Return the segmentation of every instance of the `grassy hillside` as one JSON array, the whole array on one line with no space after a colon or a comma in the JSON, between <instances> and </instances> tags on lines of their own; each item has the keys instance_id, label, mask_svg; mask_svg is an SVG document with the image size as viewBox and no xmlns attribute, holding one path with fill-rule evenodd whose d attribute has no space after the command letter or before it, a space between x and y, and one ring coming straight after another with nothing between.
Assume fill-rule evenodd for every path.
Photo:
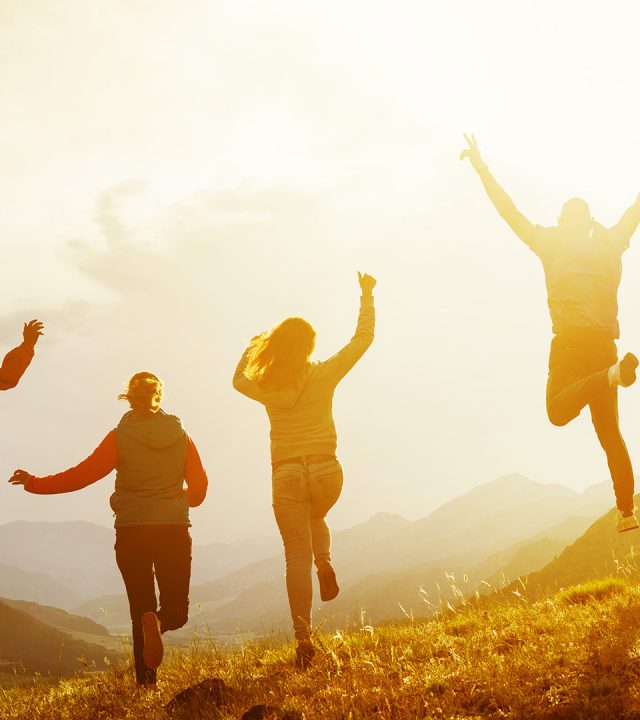
<instances>
[{"instance_id":1,"label":"grassy hillside","mask_svg":"<svg viewBox=\"0 0 640 720\"><path fill-rule=\"evenodd\" d=\"M511 591L518 589L530 600L544 597L563 588L595 579L614 575L633 576L640 570L640 529L620 534L615 531L616 519L616 510L611 510L593 523L577 540L567 547L552 561L539 570L528 575L522 582L517 581L506 590ZM640 495L636 495L635 500L636 504L640 503Z\"/></svg>"},{"instance_id":2,"label":"grassy hillside","mask_svg":"<svg viewBox=\"0 0 640 720\"><path fill-rule=\"evenodd\" d=\"M37 673L47 676L62 676L71 674L88 666L105 667L104 660L115 662L120 654L93 641L86 641L89 637L103 640L104 636L90 636L84 633L84 639L68 632L64 632L21 610L0 601L0 672L8 673L27 674Z\"/></svg>"},{"instance_id":3,"label":"grassy hillside","mask_svg":"<svg viewBox=\"0 0 640 720\"><path fill-rule=\"evenodd\" d=\"M0 719L59 720L144 718L150 720L165 718L164 705L179 691L206 678L219 677L237 692L216 709L211 708L203 717L227 720L238 718L253 704L266 703L299 713L298 717L310 720L453 718L457 720L485 718L525 718L529 720L630 719L640 717L640 588L626 580L605 578L534 603L513 595L511 603L496 602L481 609L468 604L444 617L386 627L355 627L337 634L316 636L318 655L314 667L305 673L294 670L292 645L267 644L246 646L239 652L225 653L209 642L201 642L189 651L172 653L163 667L158 692L136 692L129 669L118 665L99 675L62 682L54 687L14 688L0 696Z\"/></svg>"}]
</instances>

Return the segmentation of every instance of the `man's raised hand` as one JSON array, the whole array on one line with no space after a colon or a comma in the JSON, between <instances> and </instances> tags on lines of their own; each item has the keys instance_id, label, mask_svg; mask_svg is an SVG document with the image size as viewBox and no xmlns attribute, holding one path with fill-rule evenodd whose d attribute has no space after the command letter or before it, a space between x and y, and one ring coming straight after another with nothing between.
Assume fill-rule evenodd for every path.
<instances>
[{"instance_id":1,"label":"man's raised hand","mask_svg":"<svg viewBox=\"0 0 640 720\"><path fill-rule=\"evenodd\" d=\"M44 326L42 322L34 319L28 323L24 324L23 334L24 342L33 348L37 342L39 337L44 334L43 332Z\"/></svg>"},{"instance_id":2,"label":"man's raised hand","mask_svg":"<svg viewBox=\"0 0 640 720\"><path fill-rule=\"evenodd\" d=\"M476 171L486 166L486 163L482 160L475 135L471 134L470 138L465 132L464 136L467 146L460 154L460 160L463 160L468 157L472 165Z\"/></svg>"}]
</instances>

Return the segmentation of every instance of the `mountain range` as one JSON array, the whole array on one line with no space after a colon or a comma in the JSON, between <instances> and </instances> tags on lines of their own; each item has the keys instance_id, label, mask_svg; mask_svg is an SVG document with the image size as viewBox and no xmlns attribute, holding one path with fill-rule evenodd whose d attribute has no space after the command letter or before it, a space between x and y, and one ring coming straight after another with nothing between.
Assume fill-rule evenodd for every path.
<instances>
[{"instance_id":1,"label":"mountain range","mask_svg":"<svg viewBox=\"0 0 640 720\"><path fill-rule=\"evenodd\" d=\"M611 486L602 483L580 494L560 485L542 485L519 475L509 475L477 487L415 522L384 512L356 526L333 534L332 553L342 592L335 601L325 605L316 602L313 621L326 629L382 622L393 618L426 616L467 596L513 592L515 580L533 598L575 582L615 572L629 572L635 567L634 538L614 534ZM87 523L37 523L15 522L0 527L0 668L61 674L77 670L80 655L96 666L121 652L120 640L109 633L130 633L128 605L113 558L113 531ZM170 636L172 642L187 642L197 629L229 642L240 637L289 632L290 620L284 580L284 558L278 538L194 547L190 624ZM58 647L58 666L51 665Z\"/></svg>"},{"instance_id":2,"label":"mountain range","mask_svg":"<svg viewBox=\"0 0 640 720\"><path fill-rule=\"evenodd\" d=\"M337 626L348 618L358 624L364 614L375 622L405 613L412 616L429 614L443 602L454 601L458 593L487 592L505 586L511 579L545 566L611 505L611 489L604 483L579 494L561 485L542 485L515 474L482 485L414 522L386 513L378 514L366 522L333 534L332 553L342 592L333 603L313 609L318 622ZM176 636L187 638L198 625L220 637L233 637L239 630L255 635L288 630L290 622L284 581L284 561L281 549L272 556L250 563L210 582L192 584L190 624ZM123 595L108 595L86 602L73 610L101 622L114 631L125 632L129 623L127 601Z\"/></svg>"},{"instance_id":3,"label":"mountain range","mask_svg":"<svg viewBox=\"0 0 640 720\"><path fill-rule=\"evenodd\" d=\"M108 630L85 618L74 617L56 608L48 608L29 603L10 601L0 599L0 682L4 679L13 680L18 675L38 673L45 676L60 677L84 670L105 668L105 662L112 663L121 657L118 640L109 635Z\"/></svg>"}]
</instances>

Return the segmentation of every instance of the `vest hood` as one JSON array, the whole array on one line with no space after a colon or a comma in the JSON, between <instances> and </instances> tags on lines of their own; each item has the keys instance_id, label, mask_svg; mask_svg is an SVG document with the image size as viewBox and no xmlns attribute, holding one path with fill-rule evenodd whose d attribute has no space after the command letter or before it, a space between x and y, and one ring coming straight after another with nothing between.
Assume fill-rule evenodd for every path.
<instances>
[{"instance_id":1,"label":"vest hood","mask_svg":"<svg viewBox=\"0 0 640 720\"><path fill-rule=\"evenodd\" d=\"M161 410L154 413L141 413L130 411L123 416L118 426L118 430L132 440L147 448L156 449L163 449L168 448L180 441L185 435L185 431L179 418L168 414Z\"/></svg>"}]
</instances>

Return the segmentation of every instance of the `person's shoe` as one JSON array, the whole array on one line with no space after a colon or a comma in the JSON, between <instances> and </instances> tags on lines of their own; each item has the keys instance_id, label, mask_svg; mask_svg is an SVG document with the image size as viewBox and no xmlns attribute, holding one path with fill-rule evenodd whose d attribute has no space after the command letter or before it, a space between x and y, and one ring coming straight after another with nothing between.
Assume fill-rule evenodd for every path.
<instances>
[{"instance_id":1,"label":"person's shoe","mask_svg":"<svg viewBox=\"0 0 640 720\"><path fill-rule=\"evenodd\" d=\"M634 512L631 512L631 514L624 514L618 510L617 532L620 533L636 529L640 526Z\"/></svg>"},{"instance_id":2,"label":"person's shoe","mask_svg":"<svg viewBox=\"0 0 640 720\"><path fill-rule=\"evenodd\" d=\"M142 625L144 641L143 656L143 660L148 668L155 669L161 664L163 657L164 650L162 641L160 623L156 614L152 612L147 612L142 615Z\"/></svg>"},{"instance_id":3,"label":"person's shoe","mask_svg":"<svg viewBox=\"0 0 640 720\"><path fill-rule=\"evenodd\" d=\"M144 683L137 686L141 692L152 693L158 692L158 688L157 683L153 683L149 682L150 683Z\"/></svg>"},{"instance_id":4,"label":"person's shoe","mask_svg":"<svg viewBox=\"0 0 640 720\"><path fill-rule=\"evenodd\" d=\"M628 353L618 362L609 368L608 378L610 387L620 386L628 387L636 381L636 370L639 364L638 358L633 353Z\"/></svg>"},{"instance_id":5,"label":"person's shoe","mask_svg":"<svg viewBox=\"0 0 640 720\"><path fill-rule=\"evenodd\" d=\"M306 640L302 641L299 641L296 650L296 659L295 663L298 668L304 669L308 669L312 664L315 653L316 652L310 640Z\"/></svg>"},{"instance_id":6,"label":"person's shoe","mask_svg":"<svg viewBox=\"0 0 640 720\"><path fill-rule=\"evenodd\" d=\"M339 587L337 583L335 571L329 562L328 562L321 565L317 572L319 583L321 600L325 602L332 600L339 594Z\"/></svg>"}]
</instances>

